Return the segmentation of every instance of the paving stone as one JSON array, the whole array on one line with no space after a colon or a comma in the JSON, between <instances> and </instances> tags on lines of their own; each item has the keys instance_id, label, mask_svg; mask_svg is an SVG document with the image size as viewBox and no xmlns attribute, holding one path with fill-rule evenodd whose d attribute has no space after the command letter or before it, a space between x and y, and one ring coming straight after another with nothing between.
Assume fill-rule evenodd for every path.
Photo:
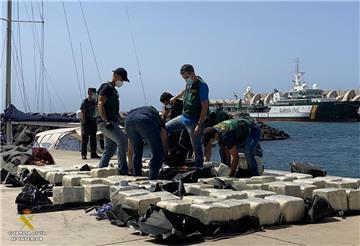
<instances>
[{"instance_id":1,"label":"paving stone","mask_svg":"<svg viewBox=\"0 0 360 246\"><path fill-rule=\"evenodd\" d=\"M53 203L56 204L72 203L77 202L84 202L84 187L79 186L75 187L74 187L55 186L54 188L53 186Z\"/></svg>"},{"instance_id":2,"label":"paving stone","mask_svg":"<svg viewBox=\"0 0 360 246\"><path fill-rule=\"evenodd\" d=\"M247 198L249 199L240 200L250 204L250 215L259 218L260 224L261 225L271 225L275 224L279 222L280 214L280 204L277 202L260 198Z\"/></svg>"},{"instance_id":3,"label":"paving stone","mask_svg":"<svg viewBox=\"0 0 360 246\"><path fill-rule=\"evenodd\" d=\"M313 176L309 174L297 173L287 173L289 174L285 174L285 176L292 177L296 177L298 179L308 179L313 178Z\"/></svg>"},{"instance_id":4,"label":"paving stone","mask_svg":"<svg viewBox=\"0 0 360 246\"><path fill-rule=\"evenodd\" d=\"M282 183L278 183L270 184L268 189L279 194L286 195L290 196L301 197L301 192L300 185L298 184L288 182L284 182Z\"/></svg>"},{"instance_id":5,"label":"paving stone","mask_svg":"<svg viewBox=\"0 0 360 246\"><path fill-rule=\"evenodd\" d=\"M251 180L258 181L262 183L266 183L275 182L276 180L277 179L273 176L255 176L251 177Z\"/></svg>"},{"instance_id":6,"label":"paving stone","mask_svg":"<svg viewBox=\"0 0 360 246\"><path fill-rule=\"evenodd\" d=\"M281 195L275 195L273 196L269 196L265 197L265 200L271 200L279 203L280 204L281 214L284 218L287 223L299 222L300 221L304 218L305 212L305 204L303 199L301 198L289 196Z\"/></svg>"},{"instance_id":7,"label":"paving stone","mask_svg":"<svg viewBox=\"0 0 360 246\"><path fill-rule=\"evenodd\" d=\"M91 176L89 175L74 175L71 174L63 176L62 182L62 186L80 186L80 182L82 178L91 178Z\"/></svg>"},{"instance_id":8,"label":"paving stone","mask_svg":"<svg viewBox=\"0 0 360 246\"><path fill-rule=\"evenodd\" d=\"M175 213L180 214L189 215L190 217L190 209L192 202L181 200L169 200L165 201L161 201L157 203L157 206L168 210Z\"/></svg>"},{"instance_id":9,"label":"paving stone","mask_svg":"<svg viewBox=\"0 0 360 246\"><path fill-rule=\"evenodd\" d=\"M161 198L154 195L150 193L150 194L135 196L129 196L124 199L124 203L134 209L138 210L139 215L141 215L145 214L148 208L150 208L151 203L152 204L156 205L160 200L161 202Z\"/></svg>"},{"instance_id":10,"label":"paving stone","mask_svg":"<svg viewBox=\"0 0 360 246\"><path fill-rule=\"evenodd\" d=\"M248 197L246 193L242 191L222 190L224 191L220 192L213 192L209 194L209 196L220 200L235 199L244 199Z\"/></svg>"},{"instance_id":11,"label":"paving stone","mask_svg":"<svg viewBox=\"0 0 360 246\"><path fill-rule=\"evenodd\" d=\"M276 195L276 193L271 191L259 190L244 190L243 192L246 194L248 198L263 198L267 196Z\"/></svg>"},{"instance_id":12,"label":"paving stone","mask_svg":"<svg viewBox=\"0 0 360 246\"><path fill-rule=\"evenodd\" d=\"M347 197L346 192L344 189L332 188L324 188L322 189L317 189L313 191L313 196L317 195L326 199L331 205L335 210L341 210L346 211L347 209Z\"/></svg>"},{"instance_id":13,"label":"paving stone","mask_svg":"<svg viewBox=\"0 0 360 246\"><path fill-rule=\"evenodd\" d=\"M47 172L46 175L46 180L51 184L62 184L62 180L65 175L69 175L69 174L65 172L61 172L57 171L59 172Z\"/></svg>"},{"instance_id":14,"label":"paving stone","mask_svg":"<svg viewBox=\"0 0 360 246\"><path fill-rule=\"evenodd\" d=\"M200 183L186 183L184 184L185 192L189 194L200 195L201 193L201 189L208 188L213 188L214 186L212 185Z\"/></svg>"},{"instance_id":15,"label":"paving stone","mask_svg":"<svg viewBox=\"0 0 360 246\"><path fill-rule=\"evenodd\" d=\"M293 183L302 185L303 184L314 185L320 189L321 188L325 188L326 184L326 181L322 180L318 180L311 178L309 179L298 179L293 181Z\"/></svg>"},{"instance_id":16,"label":"paving stone","mask_svg":"<svg viewBox=\"0 0 360 246\"><path fill-rule=\"evenodd\" d=\"M314 185L304 184L300 184L301 193L301 197L304 199L309 198L310 200L313 196L313 191L317 189L318 189L318 187Z\"/></svg>"},{"instance_id":17,"label":"paving stone","mask_svg":"<svg viewBox=\"0 0 360 246\"><path fill-rule=\"evenodd\" d=\"M100 168L92 169L90 172L91 176L95 178L104 178L115 175L118 175L118 170L119 169L110 167L106 167L104 168Z\"/></svg>"},{"instance_id":18,"label":"paving stone","mask_svg":"<svg viewBox=\"0 0 360 246\"><path fill-rule=\"evenodd\" d=\"M343 181L335 181L327 182L326 184L326 188L338 188L351 189L355 189L359 188L359 185L357 180L345 179L341 180Z\"/></svg>"},{"instance_id":19,"label":"paving stone","mask_svg":"<svg viewBox=\"0 0 360 246\"><path fill-rule=\"evenodd\" d=\"M80 181L80 185L83 186L83 185L96 184L104 184L104 179L102 178L92 178L82 177Z\"/></svg>"},{"instance_id":20,"label":"paving stone","mask_svg":"<svg viewBox=\"0 0 360 246\"><path fill-rule=\"evenodd\" d=\"M160 191L156 192L150 193L160 198L162 200L160 201L175 200L180 200L180 197L177 196L169 192L165 191Z\"/></svg>"},{"instance_id":21,"label":"paving stone","mask_svg":"<svg viewBox=\"0 0 360 246\"><path fill-rule=\"evenodd\" d=\"M204 203L200 204L192 204L190 208L190 216L199 219L202 223L206 225L212 222L217 222L228 221L229 217L232 212L229 208L211 203Z\"/></svg>"},{"instance_id":22,"label":"paving stone","mask_svg":"<svg viewBox=\"0 0 360 246\"><path fill-rule=\"evenodd\" d=\"M216 202L219 200L211 197L205 196L184 196L182 200L193 203L193 204L210 203Z\"/></svg>"},{"instance_id":23,"label":"paving stone","mask_svg":"<svg viewBox=\"0 0 360 246\"><path fill-rule=\"evenodd\" d=\"M220 201L212 204L222 206L227 208L228 210L227 216L228 216L227 220L238 220L246 216L249 216L250 214L250 205L248 202L244 202L244 200L230 199L226 199L228 200Z\"/></svg>"},{"instance_id":24,"label":"paving stone","mask_svg":"<svg viewBox=\"0 0 360 246\"><path fill-rule=\"evenodd\" d=\"M351 189L347 189L346 192L347 196L347 200L348 210L353 211L360 211L360 190Z\"/></svg>"},{"instance_id":25,"label":"paving stone","mask_svg":"<svg viewBox=\"0 0 360 246\"><path fill-rule=\"evenodd\" d=\"M291 182L297 179L297 177L285 176L277 176L275 177L277 181Z\"/></svg>"},{"instance_id":26,"label":"paving stone","mask_svg":"<svg viewBox=\"0 0 360 246\"><path fill-rule=\"evenodd\" d=\"M90 202L99 200L104 199L109 199L110 201L110 187L106 185L98 184L90 184L82 186L84 187L84 194L85 202Z\"/></svg>"},{"instance_id":27,"label":"paving stone","mask_svg":"<svg viewBox=\"0 0 360 246\"><path fill-rule=\"evenodd\" d=\"M110 199L113 205L114 206L120 203L124 204L124 201L126 197L135 196L145 195L151 193L147 190L141 189L132 189L134 190L130 190L120 191L115 194L112 195Z\"/></svg>"}]
</instances>

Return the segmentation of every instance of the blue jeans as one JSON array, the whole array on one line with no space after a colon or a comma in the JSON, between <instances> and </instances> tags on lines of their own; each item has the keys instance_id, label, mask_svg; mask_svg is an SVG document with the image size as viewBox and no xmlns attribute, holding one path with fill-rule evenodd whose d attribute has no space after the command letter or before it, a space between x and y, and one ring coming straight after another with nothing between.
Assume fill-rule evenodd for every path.
<instances>
[{"instance_id":1,"label":"blue jeans","mask_svg":"<svg viewBox=\"0 0 360 246\"><path fill-rule=\"evenodd\" d=\"M115 153L117 148L118 167L121 174L127 175L128 171L126 156L127 148L127 137L125 133L121 130L118 124L112 123L114 128L110 130L105 127L105 123L99 123L99 130L103 133L104 139L104 152L101 158L99 165L100 168L107 167L111 158Z\"/></svg>"},{"instance_id":2,"label":"blue jeans","mask_svg":"<svg viewBox=\"0 0 360 246\"><path fill-rule=\"evenodd\" d=\"M190 137L194 152L195 152L196 167L202 167L204 159L203 155L203 151L201 143L201 134L197 135L194 134L194 129L195 131L196 124L186 125L182 122L181 117L181 115L171 120L166 123L166 127L169 133L176 131L179 131L185 129L188 131Z\"/></svg>"},{"instance_id":3,"label":"blue jeans","mask_svg":"<svg viewBox=\"0 0 360 246\"><path fill-rule=\"evenodd\" d=\"M258 143L259 145L261 134L261 129L257 126L256 125L251 128L250 134L246 140L245 142L244 151L245 156L248 166L249 170L253 176L259 176L259 172L256 159L255 158L255 154Z\"/></svg>"},{"instance_id":4,"label":"blue jeans","mask_svg":"<svg viewBox=\"0 0 360 246\"><path fill-rule=\"evenodd\" d=\"M152 153L152 157L149 164L150 168L149 173L149 179L154 180L158 179L159 171L162 166L164 155L164 150L160 135L160 130L158 125L153 121L147 117L142 115L138 115L126 119L125 125L126 131L133 147L133 168L134 176L142 176L142 160L144 141L149 145Z\"/></svg>"}]
</instances>

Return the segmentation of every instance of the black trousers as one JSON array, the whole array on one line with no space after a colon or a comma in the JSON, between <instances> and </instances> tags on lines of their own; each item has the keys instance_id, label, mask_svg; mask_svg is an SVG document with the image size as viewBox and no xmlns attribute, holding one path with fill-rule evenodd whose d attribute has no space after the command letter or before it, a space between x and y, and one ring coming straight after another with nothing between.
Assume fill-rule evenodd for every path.
<instances>
[{"instance_id":1,"label":"black trousers","mask_svg":"<svg viewBox=\"0 0 360 246\"><path fill-rule=\"evenodd\" d=\"M88 121L84 124L82 124L82 147L81 154L83 155L87 155L87 147L89 139L90 137L90 144L91 154L96 154L97 144L96 139L97 125L96 121Z\"/></svg>"}]
</instances>

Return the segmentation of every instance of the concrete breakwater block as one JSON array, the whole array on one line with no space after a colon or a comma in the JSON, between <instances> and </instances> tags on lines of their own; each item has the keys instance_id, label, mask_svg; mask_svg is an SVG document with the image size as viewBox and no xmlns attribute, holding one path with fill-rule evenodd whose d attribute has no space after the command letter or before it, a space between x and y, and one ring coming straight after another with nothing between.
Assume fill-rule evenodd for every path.
<instances>
[{"instance_id":1,"label":"concrete breakwater block","mask_svg":"<svg viewBox=\"0 0 360 246\"><path fill-rule=\"evenodd\" d=\"M47 172L46 174L46 178L45 178L49 183L54 184L61 184L64 176L69 174L65 172Z\"/></svg>"},{"instance_id":2,"label":"concrete breakwater block","mask_svg":"<svg viewBox=\"0 0 360 246\"><path fill-rule=\"evenodd\" d=\"M175 213L179 214L190 215L190 208L192 203L188 201L180 200L168 200L164 201L161 201L157 203L157 206L168 210Z\"/></svg>"},{"instance_id":3,"label":"concrete breakwater block","mask_svg":"<svg viewBox=\"0 0 360 246\"><path fill-rule=\"evenodd\" d=\"M214 186L209 184L197 183L186 183L184 184L185 192L189 194L199 195L201 194L201 190L204 189L209 188L213 188Z\"/></svg>"},{"instance_id":4,"label":"concrete breakwater block","mask_svg":"<svg viewBox=\"0 0 360 246\"><path fill-rule=\"evenodd\" d=\"M98 184L104 184L104 179L102 178L94 178L82 177L80 181L80 185L83 186L83 185Z\"/></svg>"},{"instance_id":5,"label":"concrete breakwater block","mask_svg":"<svg viewBox=\"0 0 360 246\"><path fill-rule=\"evenodd\" d=\"M359 187L358 181L356 180L346 179L344 179L340 181L335 181L327 182L326 184L326 188L336 188L353 189L358 189Z\"/></svg>"},{"instance_id":6,"label":"concrete breakwater block","mask_svg":"<svg viewBox=\"0 0 360 246\"><path fill-rule=\"evenodd\" d=\"M279 203L280 205L281 214L284 218L286 222L290 223L297 222L301 221L304 217L305 211L305 204L303 199L295 197L282 195L275 195L273 196L268 196L264 198L267 200L271 200Z\"/></svg>"},{"instance_id":7,"label":"concrete breakwater block","mask_svg":"<svg viewBox=\"0 0 360 246\"><path fill-rule=\"evenodd\" d=\"M154 195L150 193L150 194L143 195L137 196L129 196L124 199L124 204L125 204L136 210L138 210L139 215L141 215L145 214L148 208L150 208L151 203L152 204L156 205L160 200L161 202L161 198Z\"/></svg>"},{"instance_id":8,"label":"concrete breakwater block","mask_svg":"<svg viewBox=\"0 0 360 246\"><path fill-rule=\"evenodd\" d=\"M230 208L218 205L214 203L204 203L200 204L192 204L190 208L190 216L199 219L202 223L206 225L212 223L210 222L215 222L228 221L231 213L233 213Z\"/></svg>"},{"instance_id":9,"label":"concrete breakwater block","mask_svg":"<svg viewBox=\"0 0 360 246\"><path fill-rule=\"evenodd\" d=\"M88 185L84 185L84 198L85 202L98 201L96 200L106 199L110 199L110 187L106 185L98 184L90 184Z\"/></svg>"},{"instance_id":10,"label":"concrete breakwater block","mask_svg":"<svg viewBox=\"0 0 360 246\"><path fill-rule=\"evenodd\" d=\"M210 197L215 198L219 200L236 199L245 199L248 197L246 193L242 191L222 190L224 191L218 192L213 192L209 194Z\"/></svg>"},{"instance_id":11,"label":"concrete breakwater block","mask_svg":"<svg viewBox=\"0 0 360 246\"><path fill-rule=\"evenodd\" d=\"M301 193L301 197L304 199L309 198L310 200L313 196L313 191L317 189L318 189L318 187L314 185L304 184L300 184Z\"/></svg>"},{"instance_id":12,"label":"concrete breakwater block","mask_svg":"<svg viewBox=\"0 0 360 246\"><path fill-rule=\"evenodd\" d=\"M245 199L240 201L246 202L250 204L250 215L258 218L260 222L260 225L271 225L275 224L279 222L280 214L280 204L277 202L260 198L248 198L250 199Z\"/></svg>"},{"instance_id":13,"label":"concrete breakwater block","mask_svg":"<svg viewBox=\"0 0 360 246\"><path fill-rule=\"evenodd\" d=\"M160 191L151 193L153 195L160 198L162 200L160 201L175 200L180 200L180 197L177 196L169 192L165 191Z\"/></svg>"},{"instance_id":14,"label":"concrete breakwater block","mask_svg":"<svg viewBox=\"0 0 360 246\"><path fill-rule=\"evenodd\" d=\"M193 204L210 203L216 202L219 201L218 199L206 196L184 196L182 200L193 203Z\"/></svg>"},{"instance_id":15,"label":"concrete breakwater block","mask_svg":"<svg viewBox=\"0 0 360 246\"><path fill-rule=\"evenodd\" d=\"M346 211L347 209L347 197L346 192L344 189L330 188L324 188L322 189L317 189L313 191L313 196L317 195L326 199L331 205L335 210L341 210Z\"/></svg>"},{"instance_id":16,"label":"concrete breakwater block","mask_svg":"<svg viewBox=\"0 0 360 246\"><path fill-rule=\"evenodd\" d=\"M277 195L276 194L276 193L271 191L261 190L246 190L242 191L247 195L248 198L263 198L267 196Z\"/></svg>"},{"instance_id":17,"label":"concrete breakwater block","mask_svg":"<svg viewBox=\"0 0 360 246\"><path fill-rule=\"evenodd\" d=\"M110 176L119 175L118 170L119 169L110 167L107 167L103 168L99 168L93 169L90 171L90 175L95 178L105 178Z\"/></svg>"},{"instance_id":18,"label":"concrete breakwater block","mask_svg":"<svg viewBox=\"0 0 360 246\"><path fill-rule=\"evenodd\" d=\"M57 187L53 187L53 203L56 204L72 203L77 202L84 202L84 187L79 186L75 187L74 187L55 186Z\"/></svg>"},{"instance_id":19,"label":"concrete breakwater block","mask_svg":"<svg viewBox=\"0 0 360 246\"><path fill-rule=\"evenodd\" d=\"M91 178L91 176L89 175L75 175L69 174L71 175L67 175L63 176L62 182L62 186L80 186L80 182L82 178Z\"/></svg>"},{"instance_id":20,"label":"concrete breakwater block","mask_svg":"<svg viewBox=\"0 0 360 246\"><path fill-rule=\"evenodd\" d=\"M267 176L263 175L265 176L255 176L251 177L251 180L258 181L262 183L266 183L275 182L276 180L277 179L273 176Z\"/></svg>"},{"instance_id":21,"label":"concrete breakwater block","mask_svg":"<svg viewBox=\"0 0 360 246\"><path fill-rule=\"evenodd\" d=\"M318 180L311 178L309 179L298 179L293 181L293 183L301 185L304 184L310 185L314 185L320 189L321 188L325 188L326 184L326 181L322 180Z\"/></svg>"},{"instance_id":22,"label":"concrete breakwater block","mask_svg":"<svg viewBox=\"0 0 360 246\"><path fill-rule=\"evenodd\" d=\"M112 203L114 206L120 203L124 204L125 197L126 198L132 196L136 196L145 195L151 193L147 190L141 189L131 189L133 190L128 190L115 192L111 195L110 199Z\"/></svg>"},{"instance_id":23,"label":"concrete breakwater block","mask_svg":"<svg viewBox=\"0 0 360 246\"><path fill-rule=\"evenodd\" d=\"M301 192L300 185L293 183L288 182L284 182L282 183L277 183L269 184L269 190L275 192L279 194L286 195L290 196L301 197Z\"/></svg>"},{"instance_id":24,"label":"concrete breakwater block","mask_svg":"<svg viewBox=\"0 0 360 246\"><path fill-rule=\"evenodd\" d=\"M285 174L285 176L292 177L296 177L296 179L308 179L313 178L313 176L309 174L297 173L287 173L289 174Z\"/></svg>"},{"instance_id":25,"label":"concrete breakwater block","mask_svg":"<svg viewBox=\"0 0 360 246\"><path fill-rule=\"evenodd\" d=\"M346 191L347 196L347 200L348 210L353 211L360 211L360 190L348 189Z\"/></svg>"},{"instance_id":26,"label":"concrete breakwater block","mask_svg":"<svg viewBox=\"0 0 360 246\"><path fill-rule=\"evenodd\" d=\"M247 202L242 201L244 200L228 199L229 200L220 201L212 204L224 207L228 209L227 214L228 217L227 220L238 220L246 216L249 216L250 214L250 204Z\"/></svg>"}]
</instances>

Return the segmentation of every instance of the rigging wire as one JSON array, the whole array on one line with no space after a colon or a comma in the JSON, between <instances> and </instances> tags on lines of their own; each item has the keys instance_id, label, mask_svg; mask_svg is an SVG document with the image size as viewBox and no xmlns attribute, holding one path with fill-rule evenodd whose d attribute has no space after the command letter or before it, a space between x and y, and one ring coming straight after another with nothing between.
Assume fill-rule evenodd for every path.
<instances>
[{"instance_id":1,"label":"rigging wire","mask_svg":"<svg viewBox=\"0 0 360 246\"><path fill-rule=\"evenodd\" d=\"M44 22L43 15L44 17L43 4L43 0L41 2L41 11L40 16L42 21L41 30L41 54L42 58L40 62L40 72L42 87L42 105L41 103L42 108L42 112L46 111L45 110L45 83L44 68L45 50L45 46L44 27ZM39 3L37 2L38 3L37 5L39 6Z\"/></svg>"},{"instance_id":2,"label":"rigging wire","mask_svg":"<svg viewBox=\"0 0 360 246\"><path fill-rule=\"evenodd\" d=\"M90 44L93 56L97 71L100 82L101 83L102 83L102 79L101 78L98 64L95 53L92 41L89 30L85 14L83 8L81 0L79 0L79 2L81 10L85 25L87 32L87 34Z\"/></svg>"},{"instance_id":3,"label":"rigging wire","mask_svg":"<svg viewBox=\"0 0 360 246\"><path fill-rule=\"evenodd\" d=\"M82 73L83 80L83 84L85 95L86 98L86 82L85 77L84 66L83 59L82 46L80 41L80 47L81 57Z\"/></svg>"},{"instance_id":4,"label":"rigging wire","mask_svg":"<svg viewBox=\"0 0 360 246\"><path fill-rule=\"evenodd\" d=\"M70 43L72 55L75 68L76 74L79 90L80 98L82 98L81 92L81 88L79 76L76 62L75 58L74 49L73 51L73 46L71 38L70 30L68 21L65 6L64 1L62 0L62 4L65 18L66 22L67 29L69 41Z\"/></svg>"},{"instance_id":5,"label":"rigging wire","mask_svg":"<svg viewBox=\"0 0 360 246\"><path fill-rule=\"evenodd\" d=\"M3 47L2 52L0 66L1 67L4 60L5 53L6 39L6 35L4 35Z\"/></svg>"},{"instance_id":6,"label":"rigging wire","mask_svg":"<svg viewBox=\"0 0 360 246\"><path fill-rule=\"evenodd\" d=\"M143 95L145 103L145 105L148 105L143 82L142 74L141 72L139 60L137 51L134 37L131 24L129 13L126 5L125 4L125 8L128 20L130 34L134 51L137 64L138 70L139 75L142 88Z\"/></svg>"}]
</instances>

